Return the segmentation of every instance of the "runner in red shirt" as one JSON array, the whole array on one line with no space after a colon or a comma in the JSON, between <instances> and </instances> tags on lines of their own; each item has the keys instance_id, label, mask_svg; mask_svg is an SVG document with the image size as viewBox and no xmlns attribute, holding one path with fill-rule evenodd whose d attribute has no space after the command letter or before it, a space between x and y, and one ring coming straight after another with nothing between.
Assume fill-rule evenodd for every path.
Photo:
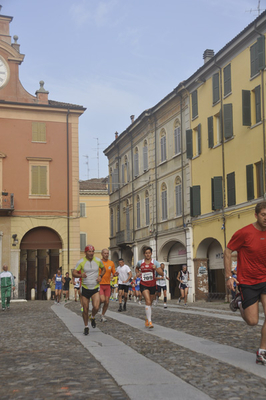
<instances>
[{"instance_id":1,"label":"runner in red shirt","mask_svg":"<svg viewBox=\"0 0 266 400\"><path fill-rule=\"evenodd\" d=\"M155 298L156 286L156 273L164 277L164 273L158 261L152 259L152 247L145 247L143 251L144 255L144 259L139 261L138 262L136 268L136 274L141 273L140 290L145 300L145 307L146 317L145 326L153 329L153 325L151 321L151 308L152 302Z\"/></svg>"},{"instance_id":2,"label":"runner in red shirt","mask_svg":"<svg viewBox=\"0 0 266 400\"><path fill-rule=\"evenodd\" d=\"M239 230L233 235L226 248L224 254L225 275L228 289L234 291L234 282L238 284L240 293L231 301L230 306L232 311L240 310L242 317L248 325L257 325L259 320L259 299L261 302L266 316L266 202L264 201L257 204L255 208L255 214L256 222L245 227ZM261 333L260 347L257 352L256 359L256 363L266 365L266 320L264 322ZM232 251L238 251L237 266L237 279L231 276L232 264Z\"/></svg>"}]
</instances>

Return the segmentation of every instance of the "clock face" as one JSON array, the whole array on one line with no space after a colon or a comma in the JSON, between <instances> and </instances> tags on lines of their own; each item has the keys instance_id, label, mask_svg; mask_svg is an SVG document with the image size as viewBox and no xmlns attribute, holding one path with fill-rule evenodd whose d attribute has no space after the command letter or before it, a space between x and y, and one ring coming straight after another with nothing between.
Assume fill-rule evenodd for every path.
<instances>
[{"instance_id":1,"label":"clock face","mask_svg":"<svg viewBox=\"0 0 266 400\"><path fill-rule=\"evenodd\" d=\"M7 64L6 63L2 57L0 57L0 90L7 82L9 77L9 73Z\"/></svg>"}]
</instances>

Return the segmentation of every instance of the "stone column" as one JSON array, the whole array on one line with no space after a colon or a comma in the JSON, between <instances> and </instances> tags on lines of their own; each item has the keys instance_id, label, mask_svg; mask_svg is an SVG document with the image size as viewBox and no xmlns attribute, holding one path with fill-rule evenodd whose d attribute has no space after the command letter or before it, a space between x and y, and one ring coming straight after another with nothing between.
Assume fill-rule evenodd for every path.
<instances>
[{"instance_id":1,"label":"stone column","mask_svg":"<svg viewBox=\"0 0 266 400\"><path fill-rule=\"evenodd\" d=\"M27 295L26 296L27 300L30 300L31 298L31 289L34 289L35 291L36 273L36 250L27 250L27 274L26 291Z\"/></svg>"},{"instance_id":2,"label":"stone column","mask_svg":"<svg viewBox=\"0 0 266 400\"><path fill-rule=\"evenodd\" d=\"M15 279L15 288L14 297L17 298L18 296L18 283L20 278L19 275L19 265L20 253L20 249L11 249L10 256L10 267L9 269L12 273ZM13 295L12 296L13 298Z\"/></svg>"}]
</instances>

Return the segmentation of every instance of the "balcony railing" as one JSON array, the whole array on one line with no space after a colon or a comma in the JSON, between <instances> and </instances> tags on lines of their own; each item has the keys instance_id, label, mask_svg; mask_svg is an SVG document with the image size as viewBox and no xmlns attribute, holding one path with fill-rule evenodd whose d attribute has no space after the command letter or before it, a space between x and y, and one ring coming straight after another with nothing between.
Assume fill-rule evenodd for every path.
<instances>
[{"instance_id":1,"label":"balcony railing","mask_svg":"<svg viewBox=\"0 0 266 400\"><path fill-rule=\"evenodd\" d=\"M116 241L117 245L125 244L129 244L133 242L133 230L131 229L127 230L125 230L117 232L116 235Z\"/></svg>"},{"instance_id":2,"label":"balcony railing","mask_svg":"<svg viewBox=\"0 0 266 400\"><path fill-rule=\"evenodd\" d=\"M8 211L6 212L13 211L14 209L14 193L2 192L0 196L0 211Z\"/></svg>"}]
</instances>

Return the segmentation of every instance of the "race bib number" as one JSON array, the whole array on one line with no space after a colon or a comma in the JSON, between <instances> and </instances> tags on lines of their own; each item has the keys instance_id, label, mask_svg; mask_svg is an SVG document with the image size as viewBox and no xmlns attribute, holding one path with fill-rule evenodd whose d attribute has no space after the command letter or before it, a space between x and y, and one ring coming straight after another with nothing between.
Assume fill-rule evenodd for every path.
<instances>
[{"instance_id":1,"label":"race bib number","mask_svg":"<svg viewBox=\"0 0 266 400\"><path fill-rule=\"evenodd\" d=\"M144 272L146 273L142 273L142 281L149 281L153 280L153 273L151 272Z\"/></svg>"}]
</instances>

